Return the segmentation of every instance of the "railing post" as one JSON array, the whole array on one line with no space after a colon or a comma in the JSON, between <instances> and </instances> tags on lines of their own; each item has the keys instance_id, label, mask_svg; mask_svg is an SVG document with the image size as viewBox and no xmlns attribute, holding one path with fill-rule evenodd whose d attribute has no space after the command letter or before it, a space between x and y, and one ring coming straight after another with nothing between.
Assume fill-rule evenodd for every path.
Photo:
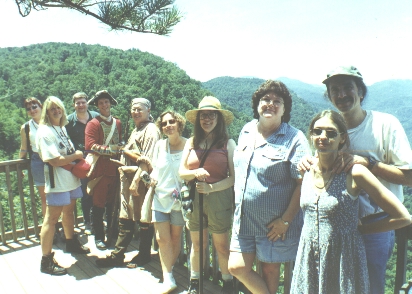
<instances>
[{"instance_id":1,"label":"railing post","mask_svg":"<svg viewBox=\"0 0 412 294\"><path fill-rule=\"evenodd\" d=\"M395 283L394 294L398 294L401 288L405 281L406 277L406 269L407 253L408 233L409 227L407 227L396 230L397 255L396 270Z\"/></svg>"}]
</instances>

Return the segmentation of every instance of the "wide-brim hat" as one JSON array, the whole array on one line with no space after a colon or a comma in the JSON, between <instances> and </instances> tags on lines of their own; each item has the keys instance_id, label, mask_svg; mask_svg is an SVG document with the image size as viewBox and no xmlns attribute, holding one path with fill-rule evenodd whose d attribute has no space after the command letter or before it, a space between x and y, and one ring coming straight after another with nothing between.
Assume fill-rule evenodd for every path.
<instances>
[{"instance_id":1,"label":"wide-brim hat","mask_svg":"<svg viewBox=\"0 0 412 294\"><path fill-rule=\"evenodd\" d=\"M87 101L88 105L93 105L97 106L97 101L102 98L108 98L110 101L111 105L117 105L117 101L111 96L107 90L100 90L102 91L98 91L88 102Z\"/></svg>"},{"instance_id":2,"label":"wide-brim hat","mask_svg":"<svg viewBox=\"0 0 412 294\"><path fill-rule=\"evenodd\" d=\"M329 79L335 76L342 75L355 77L360 79L363 80L362 74L359 71L355 66L340 66L338 67L337 67L327 74L327 78L323 81L323 84L327 84L329 80Z\"/></svg>"},{"instance_id":3,"label":"wide-brim hat","mask_svg":"<svg viewBox=\"0 0 412 294\"><path fill-rule=\"evenodd\" d=\"M211 96L206 96L201 100L199 104L198 109L190 110L185 113L186 118L190 123L195 124L198 111L203 110L208 110L219 111L222 115L227 126L228 125L233 122L234 116L232 112L228 110L222 109L220 101L216 98Z\"/></svg>"}]
</instances>

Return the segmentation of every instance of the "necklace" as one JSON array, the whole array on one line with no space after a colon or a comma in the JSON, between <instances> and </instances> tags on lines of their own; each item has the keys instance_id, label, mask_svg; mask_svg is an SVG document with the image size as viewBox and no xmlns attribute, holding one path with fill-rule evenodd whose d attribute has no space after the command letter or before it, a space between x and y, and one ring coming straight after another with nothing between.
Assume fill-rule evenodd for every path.
<instances>
[{"instance_id":1,"label":"necklace","mask_svg":"<svg viewBox=\"0 0 412 294\"><path fill-rule=\"evenodd\" d=\"M37 131L38 125L32 118L32 122L31 120L32 124Z\"/></svg>"},{"instance_id":2,"label":"necklace","mask_svg":"<svg viewBox=\"0 0 412 294\"><path fill-rule=\"evenodd\" d=\"M316 174L317 174L315 170L316 169L313 169L314 177L314 183L315 187L319 189L323 189L327 187L330 181L334 178L334 174L332 174L330 175L328 180L325 182L324 180L324 185L322 186L318 186L316 183ZM323 180L323 175L321 172L320 174L318 173L321 177Z\"/></svg>"}]
</instances>

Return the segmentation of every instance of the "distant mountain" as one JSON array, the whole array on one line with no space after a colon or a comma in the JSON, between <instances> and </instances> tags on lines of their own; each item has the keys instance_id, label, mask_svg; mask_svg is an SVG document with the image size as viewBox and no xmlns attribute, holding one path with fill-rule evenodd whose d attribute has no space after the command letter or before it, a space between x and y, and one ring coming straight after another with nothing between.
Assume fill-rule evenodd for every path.
<instances>
[{"instance_id":1,"label":"distant mountain","mask_svg":"<svg viewBox=\"0 0 412 294\"><path fill-rule=\"evenodd\" d=\"M368 93L362 106L366 109L379 111L389 113L397 117L403 126L411 144L412 144L412 121L410 118L412 111L412 80L388 80L376 83L368 87ZM201 84L213 93L220 99L234 108L249 115L252 115L251 104L251 98L253 93L264 81L263 79L253 78L218 77ZM326 86L308 84L300 81L284 77L277 78L277 80L284 82L289 89L305 102L304 106L309 108L308 113L316 113L324 109L334 109L333 105L324 96ZM300 112L296 113L297 109L292 112L300 116L308 114ZM296 102L301 101L294 98L294 108ZM305 127L299 125L300 130ZM292 114L292 126L294 116ZM311 118L305 118L308 122Z\"/></svg>"}]
</instances>

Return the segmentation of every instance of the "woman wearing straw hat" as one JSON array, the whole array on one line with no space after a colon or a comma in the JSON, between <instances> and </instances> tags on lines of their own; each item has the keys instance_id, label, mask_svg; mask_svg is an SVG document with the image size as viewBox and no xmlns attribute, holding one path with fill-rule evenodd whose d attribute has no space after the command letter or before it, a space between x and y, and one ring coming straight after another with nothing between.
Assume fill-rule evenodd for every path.
<instances>
[{"instance_id":1,"label":"woman wearing straw hat","mask_svg":"<svg viewBox=\"0 0 412 294\"><path fill-rule=\"evenodd\" d=\"M192 213L188 218L187 225L191 233L192 244L191 257L191 275L188 293L199 293L199 279L201 274L199 264L200 244L199 239L199 193L204 194L203 229L203 249L207 246L206 242L208 234L208 230L212 233L213 241L217 251L220 269L224 280L222 293L233 293L233 279L228 270L229 246L228 234L231 226L234 176L233 153L236 145L234 141L228 137L226 126L232 122L234 117L232 112L222 109L219 101L216 97L207 96L202 99L197 109L186 112L186 119L194 125L194 136L187 140L183 153L179 174L182 179L195 182L195 196ZM199 168L203 156L206 156L203 166Z\"/></svg>"}]
</instances>

